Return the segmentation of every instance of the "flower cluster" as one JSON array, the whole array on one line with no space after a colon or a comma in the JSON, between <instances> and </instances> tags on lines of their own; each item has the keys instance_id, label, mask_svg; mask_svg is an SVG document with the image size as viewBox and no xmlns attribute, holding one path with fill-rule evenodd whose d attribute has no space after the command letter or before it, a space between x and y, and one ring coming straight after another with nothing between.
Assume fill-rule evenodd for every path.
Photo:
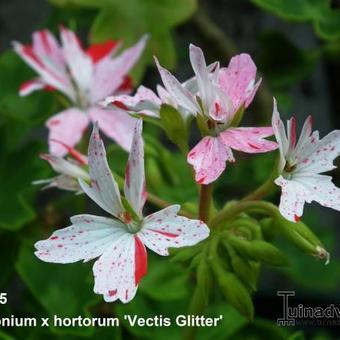
<instances>
[{"instance_id":1,"label":"flower cluster","mask_svg":"<svg viewBox=\"0 0 340 340\"><path fill-rule=\"evenodd\" d=\"M20 89L20 95L27 95L36 90L56 90L69 100L68 108L47 120L49 153L41 155L59 175L52 178L38 181L34 183L85 194L111 217L105 217L85 214L71 217L71 226L56 231L47 239L36 243L36 256L45 262L68 263L97 259L93 267L95 282L94 291L108 302L119 300L125 303L134 298L139 282L147 272L147 248L162 256L169 255L169 249L195 245L204 240L216 237L217 233L209 237L211 228L223 229L220 237L233 245L226 248L233 256L233 247L256 259L277 262L278 250L261 239L248 244L246 238L239 238L224 232L222 222L234 222L252 229L253 225L247 219L246 209L267 210L270 220L278 215L286 222L282 230L307 252L320 258L329 259L329 255L319 242L300 221L305 203L315 201L326 207L340 210L340 189L334 185L330 176L321 173L332 171L334 159L340 155L340 130L335 130L320 140L318 131L312 131L312 118L307 118L298 139L296 129L296 121L294 117L287 122L287 132L278 112L275 98L271 126L240 127L245 111L252 102L261 83L261 79L256 80L257 68L249 54L240 54L233 57L226 68L218 62L207 65L202 49L190 44L189 53L194 75L182 83L155 60L163 85L157 85L156 92L141 85L132 96L132 82L128 74L141 55L146 43L146 36L132 47L117 55L120 44L115 41L92 45L85 50L74 32L61 27L61 46L48 30L33 33L33 45L14 44L15 50L23 60L37 72L40 77L24 83ZM144 166L144 145L142 130L144 118L155 120L168 132L162 117L163 108L170 106L175 117L168 117L168 125L174 119L179 127L187 130L194 119L201 133L201 139L186 155L187 163L193 167L195 180L201 188L199 219L190 213L190 218L182 216L179 205L163 205L161 210L144 217L143 208L147 200ZM224 172L227 162L235 162L234 150L250 154L271 152L279 148L279 163L270 184L277 184L282 191L278 210L267 202L245 201L237 205L227 205L211 218L200 210L210 210L209 188ZM99 129L129 152L124 184L120 188L108 165L104 144L99 133ZM90 121L95 123L89 143L87 157L75 149ZM211 267L219 276L223 276L225 270L215 261ZM220 286L226 286L224 279L220 279ZM247 261L247 270L253 269ZM213 249L217 260L216 245Z\"/></svg>"}]
</instances>

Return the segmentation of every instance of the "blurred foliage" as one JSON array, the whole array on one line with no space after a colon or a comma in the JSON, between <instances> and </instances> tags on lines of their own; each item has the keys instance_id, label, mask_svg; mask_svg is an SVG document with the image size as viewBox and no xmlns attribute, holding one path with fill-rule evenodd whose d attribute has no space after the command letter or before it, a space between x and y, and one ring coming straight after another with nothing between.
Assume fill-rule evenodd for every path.
<instances>
[{"instance_id":1,"label":"blurred foliage","mask_svg":"<svg viewBox=\"0 0 340 340\"><path fill-rule=\"evenodd\" d=\"M340 10L331 8L331 0L250 0L256 5L286 20L301 22L310 22L312 23L316 33L322 38L328 40L340 39Z\"/></svg>"},{"instance_id":2,"label":"blurred foliage","mask_svg":"<svg viewBox=\"0 0 340 340\"><path fill-rule=\"evenodd\" d=\"M133 72L135 79L140 79L144 72L145 67L153 61L151 56L156 55L159 59L161 64L168 68L173 69L176 63L176 55L172 32L175 27L189 18L194 12L196 8L196 0L145 0L141 1L137 0L127 0L123 1L117 0L50 0L51 4L67 8L78 8L95 9L97 14L91 26L90 33L90 38L91 42L100 42L110 39L123 39L125 46L131 45L137 41L143 34L149 34L150 38L147 50Z\"/></svg>"}]
</instances>

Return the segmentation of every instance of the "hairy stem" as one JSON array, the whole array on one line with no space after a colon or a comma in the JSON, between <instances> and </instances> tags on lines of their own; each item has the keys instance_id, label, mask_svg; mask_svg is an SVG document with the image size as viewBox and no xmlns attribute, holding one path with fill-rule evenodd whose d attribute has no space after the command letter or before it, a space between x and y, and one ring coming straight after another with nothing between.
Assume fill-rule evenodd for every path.
<instances>
[{"instance_id":1,"label":"hairy stem","mask_svg":"<svg viewBox=\"0 0 340 340\"><path fill-rule=\"evenodd\" d=\"M207 185L201 185L200 191L199 210L199 219L204 222L208 222L210 216L210 212L212 197L213 184L209 184Z\"/></svg>"}]
</instances>

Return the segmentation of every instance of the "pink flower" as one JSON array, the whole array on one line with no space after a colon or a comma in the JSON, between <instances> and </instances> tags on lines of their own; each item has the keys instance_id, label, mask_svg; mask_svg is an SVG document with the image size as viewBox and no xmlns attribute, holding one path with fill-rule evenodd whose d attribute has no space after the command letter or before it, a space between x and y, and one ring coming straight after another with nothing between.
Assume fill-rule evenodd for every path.
<instances>
[{"instance_id":1,"label":"pink flower","mask_svg":"<svg viewBox=\"0 0 340 340\"><path fill-rule=\"evenodd\" d=\"M96 123L90 140L88 156L90 179L90 184L79 178L79 182L84 192L104 210L114 217L105 217L90 215L78 215L71 218L72 226L54 232L49 239L35 243L36 255L42 261L60 263L73 263L81 260L85 262L95 258L99 258L95 263L93 269L95 280L94 291L98 294L102 294L105 301L111 302L119 299L125 303L130 301L135 296L138 285L143 276L147 273L147 256L146 247L163 256L168 255L168 247L180 247L193 245L208 237L209 229L202 221L193 220L177 215L180 207L176 204L143 218L142 212L146 199L144 165L144 151L142 135L142 121L138 120L126 169L124 192L125 196L124 205L117 185L108 166L105 150Z\"/></svg>"},{"instance_id":2,"label":"pink flower","mask_svg":"<svg viewBox=\"0 0 340 340\"><path fill-rule=\"evenodd\" d=\"M46 124L49 130L49 152L58 156L63 156L68 152L60 145L52 140L61 140L73 148L79 142L90 121L97 121L101 130L128 151L130 148L135 120L120 109L104 110L95 104L112 94L130 90L130 81L127 74L139 58L145 46L146 38L144 37L135 45L114 58L120 44L113 41L108 41L102 44L91 45L87 50L83 49L76 34L62 26L61 31L61 46L51 33L47 30L33 33L33 45L23 45L14 41L14 49L23 60L38 73L39 77L24 83L20 89L20 95L24 96L41 89L55 89L67 96L74 106L51 117Z\"/></svg>"},{"instance_id":3,"label":"pink flower","mask_svg":"<svg viewBox=\"0 0 340 340\"><path fill-rule=\"evenodd\" d=\"M334 130L323 138L319 139L319 131L312 131L312 120L311 115L307 118L302 129L299 139L297 139L296 130L296 121L294 117L287 122L287 136L284 125L280 117L275 99L272 120L273 129L279 146L280 153L279 176L274 182L281 187L282 191L279 208L282 215L287 219L293 222L299 221L302 215L305 202L309 203L315 201L326 207L332 208L336 210L340 210L340 189L336 187L332 181L332 177L327 175L321 175L321 173L327 172L335 168L333 162L340 154L340 130Z\"/></svg>"},{"instance_id":4,"label":"pink flower","mask_svg":"<svg viewBox=\"0 0 340 340\"><path fill-rule=\"evenodd\" d=\"M232 58L227 68L220 68L218 62L207 67L202 50L194 45L190 45L190 59L195 75L191 82L190 90L182 84L168 71L162 67L156 61L164 86L172 98L176 101L177 105L182 107L200 120L206 126L207 134L188 154L188 162L194 167L196 175L196 181L201 184L208 184L216 180L226 168L226 161L234 162L232 149L249 153L259 153L271 151L277 148L277 144L263 138L273 135L272 127L233 127L233 119L251 104L261 80L255 83L256 67L249 55L241 54Z\"/></svg>"}]
</instances>

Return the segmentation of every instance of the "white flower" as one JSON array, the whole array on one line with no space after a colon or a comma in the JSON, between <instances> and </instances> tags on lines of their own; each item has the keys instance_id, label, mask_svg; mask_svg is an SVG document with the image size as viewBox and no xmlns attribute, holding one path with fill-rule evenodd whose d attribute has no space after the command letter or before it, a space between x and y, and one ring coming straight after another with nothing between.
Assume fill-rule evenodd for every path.
<instances>
[{"instance_id":1,"label":"white flower","mask_svg":"<svg viewBox=\"0 0 340 340\"><path fill-rule=\"evenodd\" d=\"M203 222L186 218L178 215L179 205L173 205L146 217L141 214L146 200L144 166L144 152L142 134L142 121L138 120L136 126L130 154L126 169L124 193L125 197L121 196L117 185L108 166L105 150L96 123L91 137L88 156L90 177L90 185L80 178L79 183L86 194L103 209L114 217L105 217L90 215L78 215L71 218L72 225L66 228L54 232L50 238L36 243L36 256L45 262L70 263L82 260L85 262L98 257L93 268L95 283L94 289L95 293L103 295L105 301L110 302L118 299L125 303L130 301L135 296L138 285L141 279L147 272L147 256L146 247L160 255L167 256L169 247L180 247L194 245L209 236L209 229Z\"/></svg>"},{"instance_id":2,"label":"white flower","mask_svg":"<svg viewBox=\"0 0 340 340\"><path fill-rule=\"evenodd\" d=\"M326 207L332 208L336 210L340 210L340 189L336 187L332 181L331 176L320 174L329 171L335 168L333 161L340 155L340 130L335 130L320 140L318 131L312 131L312 118L308 117L305 122L300 135L299 139L297 139L296 132L296 121L294 117L287 122L287 136L284 125L277 110L277 105L274 98L274 106L272 120L273 129L280 149L280 158L279 171L280 175L274 182L282 188L281 200L279 208L282 215L287 219L293 222L297 222L303 214L303 209L305 202L309 203L315 201Z\"/></svg>"}]
</instances>

